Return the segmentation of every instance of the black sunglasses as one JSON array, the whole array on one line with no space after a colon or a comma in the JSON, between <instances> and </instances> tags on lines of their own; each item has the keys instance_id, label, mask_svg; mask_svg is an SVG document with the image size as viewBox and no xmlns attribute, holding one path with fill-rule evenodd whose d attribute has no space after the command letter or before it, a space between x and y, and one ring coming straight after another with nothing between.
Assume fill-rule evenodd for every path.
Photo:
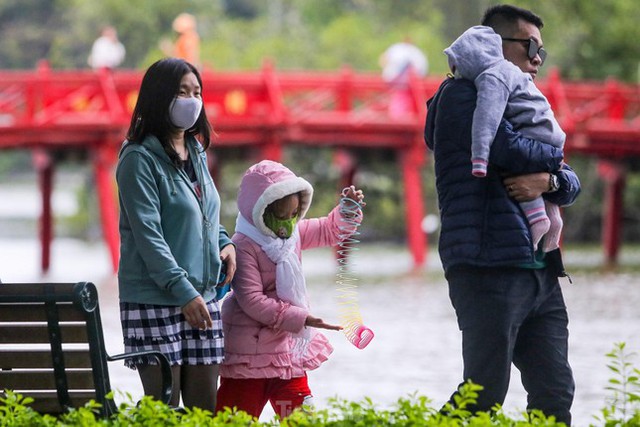
<instances>
[{"instance_id":1,"label":"black sunglasses","mask_svg":"<svg viewBox=\"0 0 640 427\"><path fill-rule=\"evenodd\" d=\"M546 50L538 45L538 42L532 38L528 39L510 38L502 38L502 40L516 42L527 43L527 55L530 60L534 59L539 54L541 61L541 65L544 64L547 54Z\"/></svg>"}]
</instances>

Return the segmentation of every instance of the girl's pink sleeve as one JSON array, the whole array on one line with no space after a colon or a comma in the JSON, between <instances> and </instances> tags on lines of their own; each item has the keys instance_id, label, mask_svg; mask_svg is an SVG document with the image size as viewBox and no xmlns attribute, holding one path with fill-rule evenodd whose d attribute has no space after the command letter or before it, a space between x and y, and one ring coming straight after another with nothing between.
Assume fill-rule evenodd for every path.
<instances>
[{"instance_id":1,"label":"girl's pink sleeve","mask_svg":"<svg viewBox=\"0 0 640 427\"><path fill-rule=\"evenodd\" d=\"M271 297L264 292L263 274L260 270L257 251L262 250L246 242L238 242L236 249L237 255L237 268L232 287L239 306L249 316L255 320L269 327L295 333L301 331L309 313L304 309L278 299L275 294Z\"/></svg>"},{"instance_id":2,"label":"girl's pink sleeve","mask_svg":"<svg viewBox=\"0 0 640 427\"><path fill-rule=\"evenodd\" d=\"M337 206L325 217L306 219L302 220L299 225L300 236L301 240L301 249L306 249L336 245L342 240L350 236L357 230L357 225L362 221L362 213L354 218L345 219L341 217L339 205Z\"/></svg>"}]
</instances>

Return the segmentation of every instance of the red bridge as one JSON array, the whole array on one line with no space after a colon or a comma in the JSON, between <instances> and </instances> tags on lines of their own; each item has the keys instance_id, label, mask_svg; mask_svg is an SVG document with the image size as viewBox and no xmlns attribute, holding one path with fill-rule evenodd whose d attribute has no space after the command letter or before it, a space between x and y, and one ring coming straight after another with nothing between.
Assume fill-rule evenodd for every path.
<instances>
[{"instance_id":1,"label":"red bridge","mask_svg":"<svg viewBox=\"0 0 640 427\"><path fill-rule=\"evenodd\" d=\"M279 160L284 146L295 144L332 147L347 155L352 148L394 149L403 175L407 242L417 267L424 263L427 243L420 225L424 214L420 172L425 163L426 151L422 137L426 101L438 87L442 78L413 79L403 96L407 102L405 113L399 116L388 112L389 100L395 96L377 74L355 73L348 69L336 72L277 72L268 64L260 71L227 73L203 71L205 109L219 136L214 147L251 146L259 149L260 157ZM49 69L45 63L34 70L0 71L0 149L32 149L42 196L40 235L42 246L41 268L45 271L49 269L52 234L51 197L55 158L51 153L60 149L86 150L94 167L104 236L109 249L114 270L118 263L117 209L113 176L117 153L127 128L142 76L140 71L62 71ZM640 87L621 84L613 80L601 83L590 83L561 81L557 72L553 69L549 77L537 83L551 103L567 135L566 154L578 153L598 157L600 173L606 184L603 242L607 263L615 264L620 244L620 223L625 176L624 157L640 156ZM354 172L354 165L348 161L340 163L344 182L349 182Z\"/></svg>"}]
</instances>

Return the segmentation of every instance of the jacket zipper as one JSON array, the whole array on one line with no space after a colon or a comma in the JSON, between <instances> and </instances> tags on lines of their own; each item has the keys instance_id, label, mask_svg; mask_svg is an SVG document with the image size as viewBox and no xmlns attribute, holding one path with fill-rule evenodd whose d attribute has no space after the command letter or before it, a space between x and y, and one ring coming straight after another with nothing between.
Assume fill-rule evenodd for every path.
<instances>
[{"instance_id":1,"label":"jacket zipper","mask_svg":"<svg viewBox=\"0 0 640 427\"><path fill-rule=\"evenodd\" d=\"M209 255L209 241L208 237L210 233L211 224L206 215L204 207L204 202L206 195L205 186L203 181L202 164L200 156L196 154L196 171L199 187L200 185L201 196L199 199L190 179L182 169L174 166L185 182L188 183L188 186L199 205L202 216L202 228L203 250L203 263L202 292L203 294L208 287L209 283L209 265L211 261ZM194 154L189 143L188 146L190 159L193 159Z\"/></svg>"},{"instance_id":2,"label":"jacket zipper","mask_svg":"<svg viewBox=\"0 0 640 427\"><path fill-rule=\"evenodd\" d=\"M210 263L209 236L211 232L212 224L208 219L204 208L204 204L206 193L203 172L202 168L203 168L202 160L199 154L196 154L196 173L198 178L198 182L200 186L201 198L197 198L201 211L203 219L202 227L203 229L203 276L203 293L208 288L209 284Z\"/></svg>"}]
</instances>

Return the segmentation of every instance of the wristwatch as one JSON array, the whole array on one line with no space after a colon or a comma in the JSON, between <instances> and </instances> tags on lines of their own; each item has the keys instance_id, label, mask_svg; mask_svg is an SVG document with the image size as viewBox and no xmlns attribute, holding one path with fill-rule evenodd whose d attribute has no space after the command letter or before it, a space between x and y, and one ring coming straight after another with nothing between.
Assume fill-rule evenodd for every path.
<instances>
[{"instance_id":1,"label":"wristwatch","mask_svg":"<svg viewBox=\"0 0 640 427\"><path fill-rule=\"evenodd\" d=\"M549 192L549 193L558 191L559 187L560 187L558 178L555 174L551 173L549 175L549 188L547 192Z\"/></svg>"}]
</instances>

